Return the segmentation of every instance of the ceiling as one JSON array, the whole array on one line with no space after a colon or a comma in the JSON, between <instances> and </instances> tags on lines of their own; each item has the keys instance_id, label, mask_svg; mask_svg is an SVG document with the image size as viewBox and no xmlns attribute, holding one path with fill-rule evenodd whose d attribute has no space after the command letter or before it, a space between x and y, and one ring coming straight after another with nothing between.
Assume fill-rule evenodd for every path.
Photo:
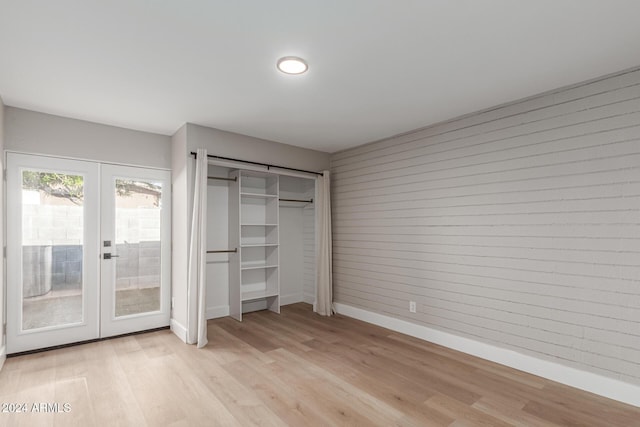
<instances>
[{"instance_id":1,"label":"ceiling","mask_svg":"<svg viewBox=\"0 0 640 427\"><path fill-rule=\"evenodd\" d=\"M634 0L338 0L192 0L188 1L168 0L0 0L0 94L7 105L107 124L170 135L187 122L328 152L333 152L383 138L541 92L640 65L640 1ZM286 76L275 70L278 57L297 54L307 60L311 69L303 76Z\"/></svg>"}]
</instances>

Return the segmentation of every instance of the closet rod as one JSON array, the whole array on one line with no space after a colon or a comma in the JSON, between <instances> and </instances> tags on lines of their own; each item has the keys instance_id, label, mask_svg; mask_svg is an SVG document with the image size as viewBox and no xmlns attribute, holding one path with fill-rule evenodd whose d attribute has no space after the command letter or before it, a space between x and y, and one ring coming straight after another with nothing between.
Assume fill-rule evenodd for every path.
<instances>
[{"instance_id":1,"label":"closet rod","mask_svg":"<svg viewBox=\"0 0 640 427\"><path fill-rule=\"evenodd\" d=\"M301 172L323 176L323 173L321 172L312 171L281 166L276 165L257 162L243 160L225 157L213 155L208 154L207 157L210 158L231 161L250 164L255 165L263 166L267 167L268 171L271 167L275 168L294 171ZM190 154L197 158L197 152L191 152Z\"/></svg>"},{"instance_id":2,"label":"closet rod","mask_svg":"<svg viewBox=\"0 0 640 427\"><path fill-rule=\"evenodd\" d=\"M237 177L231 178L223 177L219 177L209 176L206 178L214 180L236 181L237 181Z\"/></svg>"},{"instance_id":3,"label":"closet rod","mask_svg":"<svg viewBox=\"0 0 640 427\"><path fill-rule=\"evenodd\" d=\"M237 253L237 248L233 249L221 250L211 250L205 252L207 253Z\"/></svg>"},{"instance_id":4,"label":"closet rod","mask_svg":"<svg viewBox=\"0 0 640 427\"><path fill-rule=\"evenodd\" d=\"M306 200L298 199L292 199L280 198L279 201L294 202L311 203L313 203L313 199Z\"/></svg>"}]
</instances>

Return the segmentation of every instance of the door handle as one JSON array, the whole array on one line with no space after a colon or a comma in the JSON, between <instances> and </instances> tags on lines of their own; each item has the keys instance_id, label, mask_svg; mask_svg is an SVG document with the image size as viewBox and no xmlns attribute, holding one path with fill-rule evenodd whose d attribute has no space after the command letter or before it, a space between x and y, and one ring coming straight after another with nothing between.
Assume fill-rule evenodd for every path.
<instances>
[{"instance_id":1,"label":"door handle","mask_svg":"<svg viewBox=\"0 0 640 427\"><path fill-rule=\"evenodd\" d=\"M117 255L109 253L104 253L103 256L104 259L108 259L115 258L119 257L119 255Z\"/></svg>"}]
</instances>

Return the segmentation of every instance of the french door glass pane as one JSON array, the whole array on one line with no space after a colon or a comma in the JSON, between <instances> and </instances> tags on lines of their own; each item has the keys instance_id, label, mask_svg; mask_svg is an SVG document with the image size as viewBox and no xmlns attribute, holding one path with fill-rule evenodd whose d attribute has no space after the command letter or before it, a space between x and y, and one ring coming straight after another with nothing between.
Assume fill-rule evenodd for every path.
<instances>
[{"instance_id":1,"label":"french door glass pane","mask_svg":"<svg viewBox=\"0 0 640 427\"><path fill-rule=\"evenodd\" d=\"M83 197L84 177L80 175L23 170L22 177L22 329L27 330L79 323L83 321L83 220L84 216Z\"/></svg>"},{"instance_id":2,"label":"french door glass pane","mask_svg":"<svg viewBox=\"0 0 640 427\"><path fill-rule=\"evenodd\" d=\"M116 255L115 317L119 317L156 311L160 311L161 257L161 212L162 188L159 183L121 179L115 179L115 250L111 249Z\"/></svg>"}]
</instances>

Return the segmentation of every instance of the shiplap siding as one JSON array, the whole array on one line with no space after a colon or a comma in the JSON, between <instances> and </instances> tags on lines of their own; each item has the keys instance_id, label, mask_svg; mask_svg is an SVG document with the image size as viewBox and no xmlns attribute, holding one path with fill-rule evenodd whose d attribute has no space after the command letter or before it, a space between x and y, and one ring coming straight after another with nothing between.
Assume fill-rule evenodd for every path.
<instances>
[{"instance_id":1,"label":"shiplap siding","mask_svg":"<svg viewBox=\"0 0 640 427\"><path fill-rule=\"evenodd\" d=\"M333 252L335 301L640 385L640 70L632 70L470 115L407 134L337 153L332 156ZM409 313L409 301L417 301L417 314Z\"/></svg>"}]
</instances>

